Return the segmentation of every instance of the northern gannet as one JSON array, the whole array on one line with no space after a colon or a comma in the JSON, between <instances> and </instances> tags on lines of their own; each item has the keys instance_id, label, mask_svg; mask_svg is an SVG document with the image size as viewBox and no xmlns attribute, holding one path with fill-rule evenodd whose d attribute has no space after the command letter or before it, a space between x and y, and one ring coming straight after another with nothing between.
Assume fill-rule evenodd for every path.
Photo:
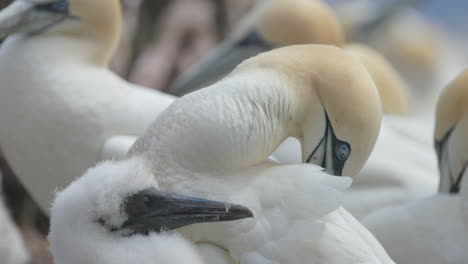
<instances>
[{"instance_id":1,"label":"northern gannet","mask_svg":"<svg viewBox=\"0 0 468 264\"><path fill-rule=\"evenodd\" d=\"M0 131L0 145L9 163L26 188L43 210L47 212L53 196L54 189L66 186L86 169L100 160L113 157L124 156L133 142L146 128L158 113L168 106L174 100L172 96L128 83L107 69L107 65L117 43L120 30L120 5L118 0L61 0L57 1L43 0L17 0L0 12L0 37L9 36L0 48L0 121L3 125Z\"/></svg>"},{"instance_id":2,"label":"northern gannet","mask_svg":"<svg viewBox=\"0 0 468 264\"><path fill-rule=\"evenodd\" d=\"M168 91L179 96L203 87L219 79L230 72L242 61L257 54L274 48L297 44L320 44L341 45L344 41L344 34L339 23L332 10L324 3L320 1L300 0L273 0L269 1L262 1L245 17L244 22L235 29L232 35L219 46L215 51L199 64L179 77Z\"/></svg>"},{"instance_id":3,"label":"northern gannet","mask_svg":"<svg viewBox=\"0 0 468 264\"><path fill-rule=\"evenodd\" d=\"M408 91L404 81L386 58L370 47L360 44L347 44L342 48L361 62L370 73L379 91L384 113L381 130L375 147L364 167L353 180L353 185L344 193L343 206L359 219L367 215L371 212L387 206L397 205L433 194L437 190L436 158L431 148L431 140L428 132L429 128L424 124L408 116L410 101ZM300 144L296 139L288 138L273 154L274 158L283 163L301 163Z\"/></svg>"},{"instance_id":4,"label":"northern gannet","mask_svg":"<svg viewBox=\"0 0 468 264\"><path fill-rule=\"evenodd\" d=\"M58 194L51 210L51 227L48 239L55 264L128 264L132 263L151 264L201 264L205 263L193 244L172 230L189 224L237 220L253 216L247 208L238 205L195 198L161 191L156 179L130 159L119 163L108 161L87 171L84 175ZM132 171L131 175L126 173Z\"/></svg>"},{"instance_id":5,"label":"northern gannet","mask_svg":"<svg viewBox=\"0 0 468 264\"><path fill-rule=\"evenodd\" d=\"M439 193L421 200L412 202L402 206L384 209L374 213L364 219L364 223L376 236L385 247L390 255L399 263L448 263L459 264L466 263L468 243L468 184L466 167L468 163L468 142L466 138L468 131L468 70L466 70L443 90L438 102L436 117L436 126L434 135L436 151L439 163L440 180Z\"/></svg>"},{"instance_id":6,"label":"northern gannet","mask_svg":"<svg viewBox=\"0 0 468 264\"><path fill-rule=\"evenodd\" d=\"M4 197L2 192L0 191L0 263L5 264L23 264L27 263L31 259L26 249L19 232L12 220L8 210L4 202ZM0 190L2 185L2 174L0 170Z\"/></svg>"},{"instance_id":7,"label":"northern gannet","mask_svg":"<svg viewBox=\"0 0 468 264\"><path fill-rule=\"evenodd\" d=\"M393 263L373 236L354 218L340 206L342 193L350 184L349 178L329 175L355 175L365 162L374 145L380 128L381 108L378 92L367 70L355 59L338 48L324 45L300 45L282 48L261 54L243 62L230 75L213 85L182 97L164 111L147 131L132 147L127 157L133 165L124 172L130 180L135 169L156 178L161 190L192 196L241 204L252 210L255 217L234 222L184 227L180 230L187 238L204 246L203 254L207 263L239 263L243 264L274 263L348 263ZM313 164L283 165L269 161L268 157L284 139L290 136L298 137L302 143L303 161Z\"/></svg>"}]
</instances>

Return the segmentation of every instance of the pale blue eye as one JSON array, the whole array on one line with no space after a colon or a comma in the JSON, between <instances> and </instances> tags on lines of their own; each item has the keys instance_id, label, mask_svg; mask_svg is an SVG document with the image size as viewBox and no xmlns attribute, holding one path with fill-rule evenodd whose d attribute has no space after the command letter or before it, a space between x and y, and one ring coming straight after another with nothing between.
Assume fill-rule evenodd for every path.
<instances>
[{"instance_id":1,"label":"pale blue eye","mask_svg":"<svg viewBox=\"0 0 468 264\"><path fill-rule=\"evenodd\" d=\"M339 160L344 161L348 159L350 155L350 148L348 144L341 144L336 150L336 156L338 159Z\"/></svg>"}]
</instances>

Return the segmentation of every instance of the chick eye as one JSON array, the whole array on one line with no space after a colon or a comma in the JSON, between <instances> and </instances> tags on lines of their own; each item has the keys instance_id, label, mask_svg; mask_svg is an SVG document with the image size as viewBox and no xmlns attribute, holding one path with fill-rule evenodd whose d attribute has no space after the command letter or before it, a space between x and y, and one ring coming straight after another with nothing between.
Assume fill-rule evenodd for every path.
<instances>
[{"instance_id":1,"label":"chick eye","mask_svg":"<svg viewBox=\"0 0 468 264\"><path fill-rule=\"evenodd\" d=\"M336 149L336 156L338 159L339 160L343 161L348 159L350 155L350 146L346 143L345 143L341 145Z\"/></svg>"},{"instance_id":2,"label":"chick eye","mask_svg":"<svg viewBox=\"0 0 468 264\"><path fill-rule=\"evenodd\" d=\"M69 4L68 0L59 0L61 1L57 1L40 5L37 6L38 9L47 11L55 13L68 13L69 5Z\"/></svg>"}]
</instances>

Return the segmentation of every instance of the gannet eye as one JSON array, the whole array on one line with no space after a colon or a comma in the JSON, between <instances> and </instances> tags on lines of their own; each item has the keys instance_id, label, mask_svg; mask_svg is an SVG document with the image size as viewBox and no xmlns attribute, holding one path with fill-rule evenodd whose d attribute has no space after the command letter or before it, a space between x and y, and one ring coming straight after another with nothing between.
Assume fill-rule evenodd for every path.
<instances>
[{"instance_id":1,"label":"gannet eye","mask_svg":"<svg viewBox=\"0 0 468 264\"><path fill-rule=\"evenodd\" d=\"M346 143L342 143L336 150L336 156L338 159L339 160L344 161L348 159L350 155L350 146Z\"/></svg>"},{"instance_id":2,"label":"gannet eye","mask_svg":"<svg viewBox=\"0 0 468 264\"><path fill-rule=\"evenodd\" d=\"M36 7L37 9L51 12L56 13L68 13L69 5L69 4L68 0L62 0L54 2L43 4Z\"/></svg>"}]
</instances>

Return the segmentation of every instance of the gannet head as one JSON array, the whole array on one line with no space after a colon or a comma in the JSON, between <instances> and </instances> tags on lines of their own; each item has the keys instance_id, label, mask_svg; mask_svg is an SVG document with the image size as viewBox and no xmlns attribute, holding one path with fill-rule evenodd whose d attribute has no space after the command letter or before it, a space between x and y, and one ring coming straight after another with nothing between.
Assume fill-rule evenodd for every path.
<instances>
[{"instance_id":1,"label":"gannet head","mask_svg":"<svg viewBox=\"0 0 468 264\"><path fill-rule=\"evenodd\" d=\"M319 1L301 0L274 0L270 1L264 1L256 7L228 40L221 44L217 51L197 66L195 70L188 72L176 81L170 91L175 94L181 95L202 87L210 81L214 81L230 71L242 61L261 52L280 47L297 44L321 44L340 45L344 43L344 34L339 23L332 10L325 4Z\"/></svg>"},{"instance_id":2,"label":"gannet head","mask_svg":"<svg viewBox=\"0 0 468 264\"><path fill-rule=\"evenodd\" d=\"M177 253L179 248L173 248L180 244L187 247L188 243L180 237L168 232L173 229L196 223L227 221L251 217L252 213L247 208L237 205L184 196L160 190L154 177L145 169L140 164L138 157L120 162L105 162L87 171L84 175L58 194L53 204L51 212L51 230L48 238L51 244L50 248L56 263L192 263L182 256L172 256Z\"/></svg>"},{"instance_id":3,"label":"gannet head","mask_svg":"<svg viewBox=\"0 0 468 264\"><path fill-rule=\"evenodd\" d=\"M370 47L360 44L349 44L344 46L344 48L347 52L355 57L362 62L371 75L379 91L384 113L396 115L406 115L409 111L409 95L406 85L395 69L385 57Z\"/></svg>"},{"instance_id":4,"label":"gannet head","mask_svg":"<svg viewBox=\"0 0 468 264\"><path fill-rule=\"evenodd\" d=\"M439 191L446 193L458 193L460 189L463 176L468 163L468 142L465 137L468 133L468 70L466 70L453 81L448 86L441 94L437 105L436 116L436 123L434 135L436 152L438 157L440 176L440 180Z\"/></svg>"},{"instance_id":5,"label":"gannet head","mask_svg":"<svg viewBox=\"0 0 468 264\"><path fill-rule=\"evenodd\" d=\"M374 146L380 130L382 108L378 91L369 73L359 61L341 49L333 46L309 44L311 45L297 45L281 48L264 53L243 62L231 74L235 75L244 72L253 72L258 69L271 71L278 76L283 76L286 82L280 85L288 87L289 91L287 95L294 94L297 100L291 107L294 114L287 118L299 126L298 136L302 141L303 161L316 164L326 169L329 174L353 176L357 174L368 158Z\"/></svg>"},{"instance_id":6,"label":"gannet head","mask_svg":"<svg viewBox=\"0 0 468 264\"><path fill-rule=\"evenodd\" d=\"M4 38L10 35L18 34L22 34L30 37L42 35L63 36L71 38L75 40L86 40L96 47L91 57L97 62L103 64L107 63L117 44L120 31L121 16L120 15L120 4L118 0L16 0L0 12L0 38Z\"/></svg>"}]
</instances>

